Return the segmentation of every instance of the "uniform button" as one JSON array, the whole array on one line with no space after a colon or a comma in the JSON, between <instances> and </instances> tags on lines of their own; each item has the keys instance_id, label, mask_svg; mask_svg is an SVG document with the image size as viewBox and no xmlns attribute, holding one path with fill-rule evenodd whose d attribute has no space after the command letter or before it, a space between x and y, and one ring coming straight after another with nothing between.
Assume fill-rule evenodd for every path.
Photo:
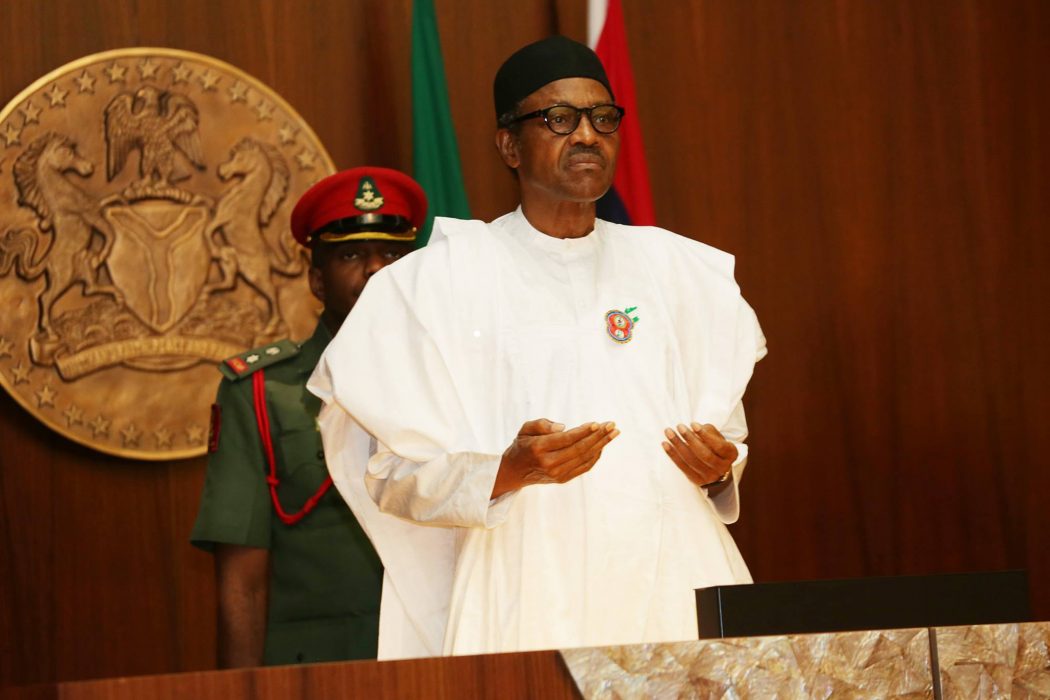
<instances>
[{"instance_id":1,"label":"uniform button","mask_svg":"<svg viewBox=\"0 0 1050 700\"><path fill-rule=\"evenodd\" d=\"M324 453L323 448L322 450L318 450L317 454L317 458L323 460L324 458Z\"/></svg>"}]
</instances>

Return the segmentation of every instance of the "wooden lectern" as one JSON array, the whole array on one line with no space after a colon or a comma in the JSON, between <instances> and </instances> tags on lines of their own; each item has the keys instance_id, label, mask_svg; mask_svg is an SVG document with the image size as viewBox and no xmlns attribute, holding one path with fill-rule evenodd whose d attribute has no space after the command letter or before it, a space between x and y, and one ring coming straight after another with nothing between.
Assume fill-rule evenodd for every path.
<instances>
[{"instance_id":1,"label":"wooden lectern","mask_svg":"<svg viewBox=\"0 0 1050 700\"><path fill-rule=\"evenodd\" d=\"M984 625L1029 620L1027 580L1023 572L996 573L725 586L697 591L701 637L739 637L730 641L716 639L616 647L379 662L365 661L119 678L9 689L5 696L22 700L279 700L306 698L482 698L555 700L585 696L641 697L706 689L718 697L732 687L742 696L823 697L832 686L843 692L915 697L968 696L974 684L995 684L1003 693L1050 686L1050 623Z\"/></svg>"},{"instance_id":2,"label":"wooden lectern","mask_svg":"<svg viewBox=\"0 0 1050 700\"><path fill-rule=\"evenodd\" d=\"M11 700L282 700L302 698L332 699L337 698L426 698L430 700L473 698L499 698L509 700L536 698L556 700L581 697L558 651L534 652L376 662L372 661L344 662L146 676L60 683L8 690Z\"/></svg>"}]
</instances>

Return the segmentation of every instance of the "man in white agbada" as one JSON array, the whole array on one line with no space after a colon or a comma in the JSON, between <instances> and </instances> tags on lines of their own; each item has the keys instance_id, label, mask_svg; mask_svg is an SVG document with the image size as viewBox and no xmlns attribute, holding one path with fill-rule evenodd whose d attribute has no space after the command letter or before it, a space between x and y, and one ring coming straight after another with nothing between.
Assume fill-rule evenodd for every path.
<instances>
[{"instance_id":1,"label":"man in white agbada","mask_svg":"<svg viewBox=\"0 0 1050 700\"><path fill-rule=\"evenodd\" d=\"M738 517L738 490L747 455L742 394L766 344L753 312L739 294L730 255L661 229L615 225L595 218L595 201L611 186L622 118L599 60L588 48L560 36L529 45L509 58L496 77L497 149L520 183L521 207L491 223L438 218L430 245L375 274L316 370L309 387L326 401L320 423L332 477L376 546L386 568L380 625L379 659L696 639L695 588L751 581L749 573L725 525Z\"/></svg>"}]
</instances>

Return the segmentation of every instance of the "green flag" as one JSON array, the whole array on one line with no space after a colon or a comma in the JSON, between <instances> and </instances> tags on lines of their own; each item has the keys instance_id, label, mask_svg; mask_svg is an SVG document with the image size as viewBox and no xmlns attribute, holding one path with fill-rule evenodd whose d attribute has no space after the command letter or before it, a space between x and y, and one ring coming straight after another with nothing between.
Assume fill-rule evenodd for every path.
<instances>
[{"instance_id":1,"label":"green flag","mask_svg":"<svg viewBox=\"0 0 1050 700\"><path fill-rule=\"evenodd\" d=\"M423 188L428 198L428 213L424 228L417 240L420 248L429 240L434 215L470 218L469 205L464 187L456 137L450 111L441 49L435 13L432 0L414 0L412 27L412 95L415 178Z\"/></svg>"}]
</instances>

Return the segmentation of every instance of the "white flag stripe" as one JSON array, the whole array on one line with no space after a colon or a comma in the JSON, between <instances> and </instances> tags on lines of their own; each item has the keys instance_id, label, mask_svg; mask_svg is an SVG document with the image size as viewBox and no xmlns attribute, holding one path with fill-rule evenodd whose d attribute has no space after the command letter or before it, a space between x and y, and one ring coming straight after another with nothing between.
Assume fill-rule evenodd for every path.
<instances>
[{"instance_id":1,"label":"white flag stripe","mask_svg":"<svg viewBox=\"0 0 1050 700\"><path fill-rule=\"evenodd\" d=\"M588 0L588 44L590 48L595 49L604 26L608 8L608 0Z\"/></svg>"}]
</instances>

